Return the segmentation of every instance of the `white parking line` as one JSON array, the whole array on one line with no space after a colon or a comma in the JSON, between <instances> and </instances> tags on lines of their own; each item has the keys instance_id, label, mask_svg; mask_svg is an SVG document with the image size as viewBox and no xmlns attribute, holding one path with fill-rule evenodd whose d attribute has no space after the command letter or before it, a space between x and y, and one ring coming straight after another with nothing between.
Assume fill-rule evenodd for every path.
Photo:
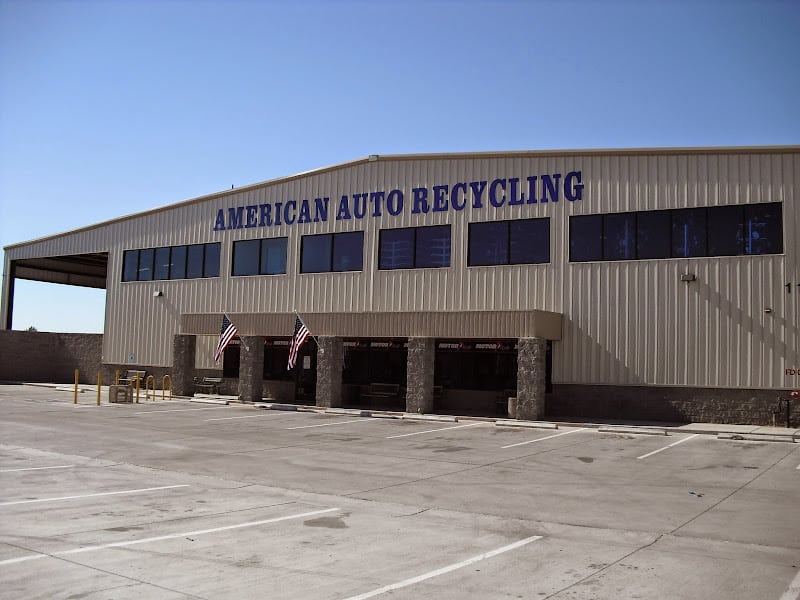
<instances>
[{"instance_id":1,"label":"white parking line","mask_svg":"<svg viewBox=\"0 0 800 600\"><path fill-rule=\"evenodd\" d=\"M379 420L375 418L362 418L354 420L342 421L327 423L311 425L292 427L286 428L286 430L295 430L299 429L321 427L352 423L365 422Z\"/></svg>"},{"instance_id":2,"label":"white parking line","mask_svg":"<svg viewBox=\"0 0 800 600\"><path fill-rule=\"evenodd\" d=\"M33 467L27 468L1 469L0 468L0 473L14 472L43 470L52 469L58 469L71 468L76 466L74 465L61 465L59 466Z\"/></svg>"},{"instance_id":3,"label":"white parking line","mask_svg":"<svg viewBox=\"0 0 800 600\"><path fill-rule=\"evenodd\" d=\"M239 416L220 418L204 419L205 422L220 421L228 420L241 419L259 418L280 416L280 413L273 413L271 414L263 414L255 415Z\"/></svg>"},{"instance_id":4,"label":"white parking line","mask_svg":"<svg viewBox=\"0 0 800 600\"><path fill-rule=\"evenodd\" d=\"M566 435L577 432L586 430L588 428L578 428L567 431L561 433L548 436L514 444L503 446L502 449L506 449L527 444L533 443L550 439Z\"/></svg>"},{"instance_id":5,"label":"white parking line","mask_svg":"<svg viewBox=\"0 0 800 600\"><path fill-rule=\"evenodd\" d=\"M797 574L787 589L781 597L780 600L797 600L800 596L800 570ZM797 468L800 469L800 466Z\"/></svg>"},{"instance_id":6,"label":"white parking line","mask_svg":"<svg viewBox=\"0 0 800 600\"><path fill-rule=\"evenodd\" d=\"M33 503L47 502L87 498L138 493L186 487L189 487L187 483L180 485L176 485L147 488L100 493L60 497L33 499L5 502L0 503L0 507Z\"/></svg>"},{"instance_id":7,"label":"white parking line","mask_svg":"<svg viewBox=\"0 0 800 600\"><path fill-rule=\"evenodd\" d=\"M701 434L692 434L675 442L664 447L646 454L637 457L637 459L643 459L661 452L696 437Z\"/></svg>"},{"instance_id":8,"label":"white parking line","mask_svg":"<svg viewBox=\"0 0 800 600\"><path fill-rule=\"evenodd\" d=\"M444 431L454 429L458 429L462 428L475 426L480 425L486 425L482 422L476 422L478 423L473 423L462 425L448 427L435 429L416 432L397 435L391 436L387 436L386 439L392 439L412 436L435 432Z\"/></svg>"},{"instance_id":9,"label":"white parking line","mask_svg":"<svg viewBox=\"0 0 800 600\"><path fill-rule=\"evenodd\" d=\"M326 509L256 521L215 528L177 533L141 539L85 547L48 554L38 553L0 561L0 566L44 558L70 555L112 548L123 547L152 542L180 538L189 537L218 532L244 528L313 516L340 510L336 508Z\"/></svg>"},{"instance_id":10,"label":"white parking line","mask_svg":"<svg viewBox=\"0 0 800 600\"><path fill-rule=\"evenodd\" d=\"M217 410L229 408L228 406L220 406L216 407L199 408L187 409L178 409L160 410L140 411L132 414L155 414L173 412L185 412L194 411L213 410Z\"/></svg>"},{"instance_id":11,"label":"white parking line","mask_svg":"<svg viewBox=\"0 0 800 600\"><path fill-rule=\"evenodd\" d=\"M402 588L448 573L475 563L524 546L534 541L540 540L543 536L532 536L519 541L483 554L478 555L458 563L452 564L430 572L373 590L369 592L348 598L345 600L365 600L384 593Z\"/></svg>"}]
</instances>

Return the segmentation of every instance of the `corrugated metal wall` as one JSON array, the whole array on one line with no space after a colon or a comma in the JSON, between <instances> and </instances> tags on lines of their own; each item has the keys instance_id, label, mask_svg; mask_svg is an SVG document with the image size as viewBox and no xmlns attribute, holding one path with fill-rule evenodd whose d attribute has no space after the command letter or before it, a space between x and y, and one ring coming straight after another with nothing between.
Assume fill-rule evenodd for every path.
<instances>
[{"instance_id":1,"label":"corrugated metal wall","mask_svg":"<svg viewBox=\"0 0 800 600\"><path fill-rule=\"evenodd\" d=\"M563 341L554 344L554 382L780 388L789 385L784 369L800 367L797 337L800 308L800 286L787 295L784 283L800 283L797 255L800 213L796 208L800 155L797 149L766 150L743 151L639 151L410 157L381 157L188 202L172 208L9 249L10 258L110 251L104 358L105 362L170 365L172 337L178 331L181 314L208 313L298 312L303 313L348 312L541 310L564 313ZM569 215L783 201L785 255L592 263L568 263ZM526 176L582 171L583 200L554 203L492 207L484 194L484 207L475 210L469 203L466 210L412 214L412 188L517 177L524 192ZM544 265L466 267L468 222L543 217L551 217L551 264ZM212 241L222 241L222 277L204 280L121 283L122 250ZM377 271L377 246L379 229L451 223L453 243L450 268L391 271ZM212 232L218 208L327 197L331 198L328 222ZM364 271L355 273L297 275L302 234L365 230ZM232 241L243 239L288 236L288 275L230 278ZM336 221L340 195L396 189L403 190L406 206L400 215ZM214 338L202 338L198 344L199 365L210 368ZM696 273L696 282L680 282L681 273Z\"/></svg>"}]
</instances>

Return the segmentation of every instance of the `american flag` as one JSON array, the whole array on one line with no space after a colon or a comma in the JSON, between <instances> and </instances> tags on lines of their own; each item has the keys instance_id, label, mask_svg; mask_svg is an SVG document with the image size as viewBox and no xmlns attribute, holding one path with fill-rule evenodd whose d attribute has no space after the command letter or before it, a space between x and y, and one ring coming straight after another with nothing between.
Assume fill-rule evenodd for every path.
<instances>
[{"instance_id":1,"label":"american flag","mask_svg":"<svg viewBox=\"0 0 800 600\"><path fill-rule=\"evenodd\" d=\"M226 347L237 334L237 329L224 313L220 330L220 335L214 357L215 363L219 363L220 360Z\"/></svg>"},{"instance_id":2,"label":"american flag","mask_svg":"<svg viewBox=\"0 0 800 600\"><path fill-rule=\"evenodd\" d=\"M310 334L310 332L301 319L297 315L294 329L294 333L290 344L289 355L287 370L291 370L295 366L300 349Z\"/></svg>"}]
</instances>

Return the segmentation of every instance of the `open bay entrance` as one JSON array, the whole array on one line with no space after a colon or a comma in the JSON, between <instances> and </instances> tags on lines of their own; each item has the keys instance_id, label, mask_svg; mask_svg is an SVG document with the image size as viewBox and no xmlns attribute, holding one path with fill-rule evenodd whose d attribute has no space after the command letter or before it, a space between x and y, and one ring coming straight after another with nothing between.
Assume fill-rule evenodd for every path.
<instances>
[{"instance_id":1,"label":"open bay entrance","mask_svg":"<svg viewBox=\"0 0 800 600\"><path fill-rule=\"evenodd\" d=\"M345 339L343 343L344 349L344 359L342 395L343 407L366 408L378 410L404 411L407 376L407 366L408 346L406 338L392 339Z\"/></svg>"}]
</instances>

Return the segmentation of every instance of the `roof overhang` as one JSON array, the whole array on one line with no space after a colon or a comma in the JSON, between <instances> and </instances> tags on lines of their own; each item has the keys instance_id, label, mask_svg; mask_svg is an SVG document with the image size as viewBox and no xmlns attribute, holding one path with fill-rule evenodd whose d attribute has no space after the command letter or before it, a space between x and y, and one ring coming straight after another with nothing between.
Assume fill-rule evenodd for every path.
<instances>
[{"instance_id":1,"label":"roof overhang","mask_svg":"<svg viewBox=\"0 0 800 600\"><path fill-rule=\"evenodd\" d=\"M108 253L89 253L76 255L20 259L11 261L12 274L14 278L95 288L106 289L108 262Z\"/></svg>"}]
</instances>

